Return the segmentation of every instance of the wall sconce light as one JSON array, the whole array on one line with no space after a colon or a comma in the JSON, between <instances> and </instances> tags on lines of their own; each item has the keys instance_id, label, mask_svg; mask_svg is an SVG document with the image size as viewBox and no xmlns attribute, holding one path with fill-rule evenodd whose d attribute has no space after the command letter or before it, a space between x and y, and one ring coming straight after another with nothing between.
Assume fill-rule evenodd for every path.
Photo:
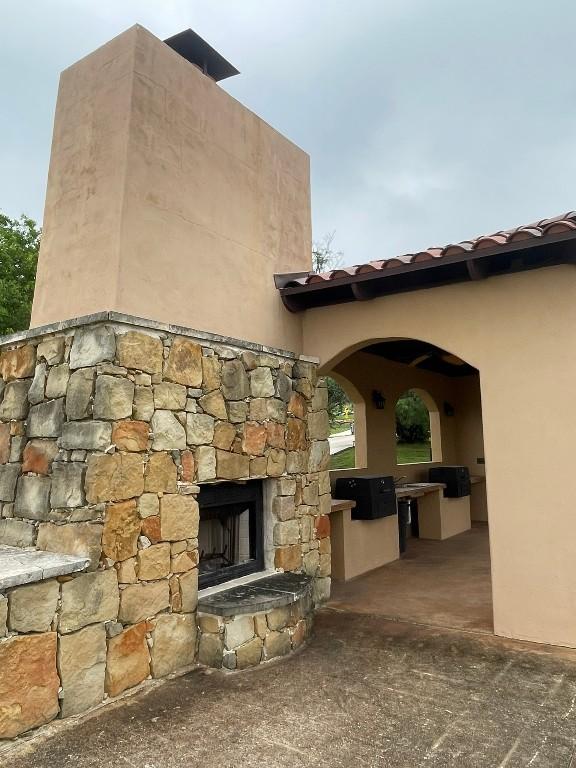
<instances>
[{"instance_id":1,"label":"wall sconce light","mask_svg":"<svg viewBox=\"0 0 576 768\"><path fill-rule=\"evenodd\" d=\"M447 417L453 417L455 413L455 409L454 408L451 404L445 401L443 405L444 412Z\"/></svg>"},{"instance_id":2,"label":"wall sconce light","mask_svg":"<svg viewBox=\"0 0 576 768\"><path fill-rule=\"evenodd\" d=\"M386 399L379 390L372 390L372 402L376 409L383 410L385 407Z\"/></svg>"}]
</instances>

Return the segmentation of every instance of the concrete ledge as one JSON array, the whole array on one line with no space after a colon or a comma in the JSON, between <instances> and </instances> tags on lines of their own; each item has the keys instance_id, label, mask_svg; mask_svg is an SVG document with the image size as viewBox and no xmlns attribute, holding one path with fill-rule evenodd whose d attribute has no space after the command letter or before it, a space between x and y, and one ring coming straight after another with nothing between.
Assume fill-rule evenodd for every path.
<instances>
[{"instance_id":1,"label":"concrete ledge","mask_svg":"<svg viewBox=\"0 0 576 768\"><path fill-rule=\"evenodd\" d=\"M225 617L264 612L294 603L300 599L311 590L312 578L304 574L286 573L279 573L249 584L237 586L202 598L198 601L198 609L200 613L211 614Z\"/></svg>"},{"instance_id":2,"label":"concrete ledge","mask_svg":"<svg viewBox=\"0 0 576 768\"><path fill-rule=\"evenodd\" d=\"M0 590L11 587L41 581L46 579L81 571L88 566L90 562L88 558L35 550L30 550L0 545Z\"/></svg>"}]
</instances>

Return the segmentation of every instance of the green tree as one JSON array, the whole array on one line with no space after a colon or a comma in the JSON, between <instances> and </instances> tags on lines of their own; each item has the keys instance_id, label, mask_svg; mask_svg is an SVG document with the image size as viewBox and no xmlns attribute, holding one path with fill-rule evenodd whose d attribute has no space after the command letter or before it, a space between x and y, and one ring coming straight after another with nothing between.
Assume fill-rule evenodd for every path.
<instances>
[{"instance_id":1,"label":"green tree","mask_svg":"<svg viewBox=\"0 0 576 768\"><path fill-rule=\"evenodd\" d=\"M343 254L341 251L336 252L333 247L333 242L335 235L335 231L325 235L322 239L314 241L312 247L312 264L314 273L321 273L342 266Z\"/></svg>"},{"instance_id":2,"label":"green tree","mask_svg":"<svg viewBox=\"0 0 576 768\"><path fill-rule=\"evenodd\" d=\"M346 406L351 406L351 402L343 389L335 380L330 377L326 377L326 380L328 392L328 411L330 420L334 420L334 418L341 415Z\"/></svg>"},{"instance_id":3,"label":"green tree","mask_svg":"<svg viewBox=\"0 0 576 768\"><path fill-rule=\"evenodd\" d=\"M29 326L40 239L40 231L36 223L25 215L17 219L11 219L0 212L0 334L4 334L27 329Z\"/></svg>"},{"instance_id":4,"label":"green tree","mask_svg":"<svg viewBox=\"0 0 576 768\"><path fill-rule=\"evenodd\" d=\"M422 399L415 392L410 390L400 397L396 405L395 416L396 414L396 432L399 442L408 443L421 443L430 440L430 418L428 410Z\"/></svg>"}]
</instances>

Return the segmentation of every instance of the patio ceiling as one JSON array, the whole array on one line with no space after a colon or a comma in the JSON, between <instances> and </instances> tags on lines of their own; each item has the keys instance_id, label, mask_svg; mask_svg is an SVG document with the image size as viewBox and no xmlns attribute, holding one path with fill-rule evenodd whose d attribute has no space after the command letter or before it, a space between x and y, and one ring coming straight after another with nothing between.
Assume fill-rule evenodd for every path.
<instances>
[{"instance_id":1,"label":"patio ceiling","mask_svg":"<svg viewBox=\"0 0 576 768\"><path fill-rule=\"evenodd\" d=\"M362 349L362 351L379 356L388 360L424 370L452 377L462 377L477 374L477 369L455 356L429 343L413 339L401 339L373 344Z\"/></svg>"},{"instance_id":2,"label":"patio ceiling","mask_svg":"<svg viewBox=\"0 0 576 768\"><path fill-rule=\"evenodd\" d=\"M462 242L383 260L372 261L346 268L332 270L325 273L303 273L276 275L275 282L286 308L295 312L310 308L345 302L368 300L380 296L472 280L479 280L499 275L563 264L576 264L576 212L569 212L556 217Z\"/></svg>"}]
</instances>

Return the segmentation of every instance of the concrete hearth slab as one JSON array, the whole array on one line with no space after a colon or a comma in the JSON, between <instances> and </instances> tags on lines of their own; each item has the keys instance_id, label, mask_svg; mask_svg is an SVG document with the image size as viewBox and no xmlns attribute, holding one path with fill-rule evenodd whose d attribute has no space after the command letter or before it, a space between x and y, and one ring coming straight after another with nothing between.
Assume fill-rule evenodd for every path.
<instances>
[{"instance_id":1,"label":"concrete hearth slab","mask_svg":"<svg viewBox=\"0 0 576 768\"><path fill-rule=\"evenodd\" d=\"M312 578L303 574L287 573L279 573L245 585L241 585L199 598L198 607L199 612L223 616L231 616L269 611L275 608L291 604L302 598L306 592L311 590Z\"/></svg>"},{"instance_id":2,"label":"concrete hearth slab","mask_svg":"<svg viewBox=\"0 0 576 768\"><path fill-rule=\"evenodd\" d=\"M89 558L76 556L0 545L0 590L16 586L35 582L80 571L87 567L90 562Z\"/></svg>"}]
</instances>

